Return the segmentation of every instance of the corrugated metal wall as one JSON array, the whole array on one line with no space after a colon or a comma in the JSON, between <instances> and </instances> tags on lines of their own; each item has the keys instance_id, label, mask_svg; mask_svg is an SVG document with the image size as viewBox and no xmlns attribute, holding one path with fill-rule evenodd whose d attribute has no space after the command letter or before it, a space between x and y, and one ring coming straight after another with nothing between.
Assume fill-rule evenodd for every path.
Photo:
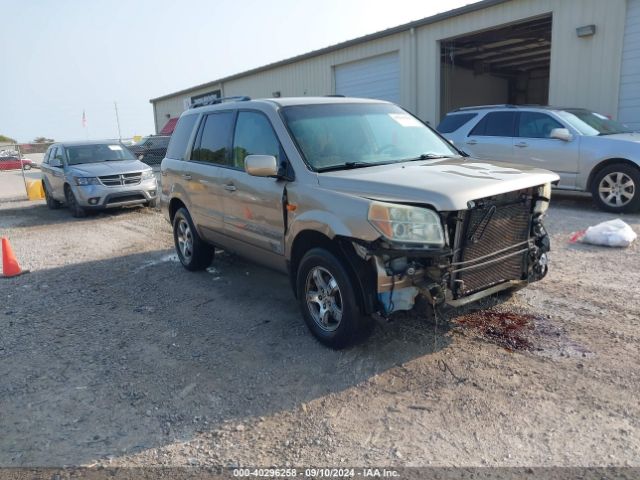
<instances>
[{"instance_id":1,"label":"corrugated metal wall","mask_svg":"<svg viewBox=\"0 0 640 480\"><path fill-rule=\"evenodd\" d=\"M338 65L392 52L398 52L400 61L400 104L428 121L437 122L440 117L440 41L549 13L553 14L551 64L549 98L551 104L582 106L606 113L616 113L618 107L619 81L626 8L626 0L513 0L504 3L397 34L367 42L225 82L220 87L224 96L249 95L255 98L270 97L277 91L283 96L326 95L335 93L334 69ZM166 120L166 115L176 116L183 110L183 100L188 94L156 102L156 124L160 129ZM592 37L578 39L575 28L589 24L597 24L597 33ZM189 92L190 96L216 87L206 89Z\"/></svg>"},{"instance_id":2,"label":"corrugated metal wall","mask_svg":"<svg viewBox=\"0 0 640 480\"><path fill-rule=\"evenodd\" d=\"M635 129L640 131L640 0L628 0L628 5L624 35L622 62L620 80L620 87L618 113L618 119Z\"/></svg>"}]
</instances>

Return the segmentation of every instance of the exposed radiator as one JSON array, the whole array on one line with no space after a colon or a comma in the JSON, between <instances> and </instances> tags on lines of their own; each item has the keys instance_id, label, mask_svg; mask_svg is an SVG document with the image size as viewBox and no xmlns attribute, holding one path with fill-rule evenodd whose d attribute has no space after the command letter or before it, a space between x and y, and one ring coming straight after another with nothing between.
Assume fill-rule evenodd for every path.
<instances>
[{"instance_id":1,"label":"exposed radiator","mask_svg":"<svg viewBox=\"0 0 640 480\"><path fill-rule=\"evenodd\" d=\"M468 211L463 226L463 231L458 235L456 249L460 251L454 265L453 286L456 297L460 297L508 280L519 280L525 277L529 235L530 231L532 194L531 188L486 198L475 201L475 207Z\"/></svg>"}]
</instances>

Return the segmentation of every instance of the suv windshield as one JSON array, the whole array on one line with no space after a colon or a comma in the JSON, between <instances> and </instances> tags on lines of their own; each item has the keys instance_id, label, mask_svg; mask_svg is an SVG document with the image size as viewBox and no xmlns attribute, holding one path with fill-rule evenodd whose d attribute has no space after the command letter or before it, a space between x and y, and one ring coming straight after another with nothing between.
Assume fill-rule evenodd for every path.
<instances>
[{"instance_id":1,"label":"suv windshield","mask_svg":"<svg viewBox=\"0 0 640 480\"><path fill-rule=\"evenodd\" d=\"M288 127L307 162L313 169L319 171L333 169L361 167L412 160L459 156L458 152L433 132L419 120L395 105L358 103L354 104L321 104L283 107L282 114Z\"/></svg>"},{"instance_id":2,"label":"suv windshield","mask_svg":"<svg viewBox=\"0 0 640 480\"><path fill-rule=\"evenodd\" d=\"M94 144L92 145L79 145L66 147L67 161L69 165L73 165L91 163L96 163L108 161L135 160L135 158L124 146L117 144Z\"/></svg>"},{"instance_id":3,"label":"suv windshield","mask_svg":"<svg viewBox=\"0 0 640 480\"><path fill-rule=\"evenodd\" d=\"M591 136L602 135L608 135L622 133L632 133L633 130L621 123L610 119L604 115L584 109L567 109L557 112L558 115L583 135Z\"/></svg>"}]
</instances>

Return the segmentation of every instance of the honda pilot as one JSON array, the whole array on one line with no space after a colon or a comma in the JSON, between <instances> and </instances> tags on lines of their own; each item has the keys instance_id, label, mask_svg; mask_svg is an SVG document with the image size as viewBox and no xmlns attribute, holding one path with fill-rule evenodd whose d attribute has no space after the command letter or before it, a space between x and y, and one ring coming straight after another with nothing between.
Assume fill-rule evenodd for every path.
<instances>
[{"instance_id":1,"label":"honda pilot","mask_svg":"<svg viewBox=\"0 0 640 480\"><path fill-rule=\"evenodd\" d=\"M517 289L545 277L550 244L543 220L557 175L544 169L469 159L423 122L396 105L382 101L334 97L251 100L245 97L232 102L223 98L194 106L181 115L161 165L162 182L160 204L173 229L176 251L183 266L189 270L204 270L212 261L216 246L287 274L308 328L322 343L334 348L342 348L370 331L373 316L414 309L418 304L459 306L501 291Z\"/></svg>"}]
</instances>

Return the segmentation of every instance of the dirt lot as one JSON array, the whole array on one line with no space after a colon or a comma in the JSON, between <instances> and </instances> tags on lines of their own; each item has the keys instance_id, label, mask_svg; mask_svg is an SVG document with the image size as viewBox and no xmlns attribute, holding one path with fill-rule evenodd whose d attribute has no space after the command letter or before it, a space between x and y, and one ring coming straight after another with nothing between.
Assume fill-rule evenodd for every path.
<instances>
[{"instance_id":1,"label":"dirt lot","mask_svg":"<svg viewBox=\"0 0 640 480\"><path fill-rule=\"evenodd\" d=\"M569 233L612 217L596 211L588 200L557 196L547 221L553 239L550 276L505 302L492 301L491 325L483 332L470 310L441 312L437 325L411 316L378 327L368 342L339 353L321 347L305 329L286 278L231 256L221 254L207 273L185 272L173 255L170 229L159 213L141 209L102 214L83 220L73 220L66 210L48 211L42 203L13 202L0 206L0 235L8 235L27 276L0 280L0 466L87 465L184 465L571 466L640 465L640 241L627 250L568 244ZM623 218L640 234L640 214Z\"/></svg>"}]
</instances>

